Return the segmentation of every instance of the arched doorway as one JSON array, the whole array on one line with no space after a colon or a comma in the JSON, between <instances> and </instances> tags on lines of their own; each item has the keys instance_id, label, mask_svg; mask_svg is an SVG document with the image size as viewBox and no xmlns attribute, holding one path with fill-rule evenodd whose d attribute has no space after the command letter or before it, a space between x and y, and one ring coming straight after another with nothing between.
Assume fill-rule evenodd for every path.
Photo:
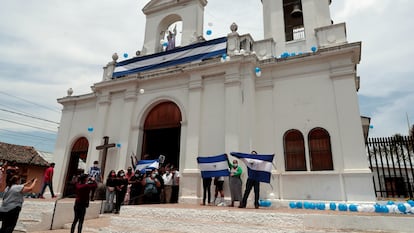
<instances>
[{"instance_id":1,"label":"arched doorway","mask_svg":"<svg viewBox=\"0 0 414 233\"><path fill-rule=\"evenodd\" d=\"M75 192L74 187L74 185L72 181L73 177L74 177L82 173L84 173L85 166L88 150L89 144L88 140L84 137L82 137L77 140L76 141L73 146L70 154L70 158L68 166L68 168L65 180L65 185L63 193L63 197L69 197L74 196Z\"/></svg>"},{"instance_id":2,"label":"arched doorway","mask_svg":"<svg viewBox=\"0 0 414 233\"><path fill-rule=\"evenodd\" d=\"M171 164L178 168L179 164L180 141L181 127L181 111L175 103L168 101L159 104L152 108L146 118L144 125L143 145L142 148L141 159L157 159L161 155L165 156L164 164Z\"/></svg>"}]
</instances>

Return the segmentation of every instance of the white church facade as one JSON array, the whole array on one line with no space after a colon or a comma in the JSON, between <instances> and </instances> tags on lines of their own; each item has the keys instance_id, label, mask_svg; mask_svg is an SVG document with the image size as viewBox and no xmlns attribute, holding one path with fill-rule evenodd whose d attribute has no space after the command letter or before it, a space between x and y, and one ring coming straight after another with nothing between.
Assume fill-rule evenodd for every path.
<instances>
[{"instance_id":1,"label":"white church facade","mask_svg":"<svg viewBox=\"0 0 414 233\"><path fill-rule=\"evenodd\" d=\"M361 56L361 42L348 43L345 23L333 24L330 15L330 0L262 0L263 10L264 40L256 41L248 34L239 36L236 23L232 25L227 37L209 41L203 40L203 13L208 0L151 0L143 9L146 19L145 41L141 53L137 57L122 61L116 56L104 67L103 81L93 84L91 93L77 96L70 95L57 100L64 106L54 154L56 160L54 181L58 192L64 194L68 192L68 182L76 172L79 159L85 160L88 168L96 159L105 164L105 178L110 170L124 169L131 165L130 156L156 158L161 154L166 156L166 162L177 165L181 175L179 194L179 202L198 203L202 195L201 177L196 158L233 152L248 152L255 150L261 154L275 154L271 185L261 183L261 196L286 200L375 201L372 174L367 161L357 95L359 84L357 69ZM182 22L180 46L167 51L162 43L163 35L177 21ZM105 136L109 138L109 148L106 155L95 147L103 145ZM191 58L181 56L192 53Z\"/></svg>"}]
</instances>

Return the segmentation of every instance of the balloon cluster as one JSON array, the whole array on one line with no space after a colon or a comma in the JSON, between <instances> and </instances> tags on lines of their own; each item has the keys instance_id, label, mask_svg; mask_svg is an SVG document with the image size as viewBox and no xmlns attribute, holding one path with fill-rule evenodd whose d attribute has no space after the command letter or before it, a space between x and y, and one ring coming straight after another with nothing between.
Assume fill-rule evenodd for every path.
<instances>
[{"instance_id":1,"label":"balloon cluster","mask_svg":"<svg viewBox=\"0 0 414 233\"><path fill-rule=\"evenodd\" d=\"M393 201L389 201L385 204L378 204L380 203L372 204L350 204L340 203L338 204L333 202L329 203L325 203L321 202L320 203L306 202L290 202L289 207L293 209L314 209L323 210L328 209L333 211L337 210L339 211L362 212L390 213L409 214L414 214L414 200L409 200L404 203L394 203Z\"/></svg>"},{"instance_id":2,"label":"balloon cluster","mask_svg":"<svg viewBox=\"0 0 414 233\"><path fill-rule=\"evenodd\" d=\"M299 55L297 56L303 55L303 52L297 52L299 53L294 52L288 53L290 52L283 52L280 56L280 58L286 58L294 56L295 56ZM314 54L317 50L317 47L316 46L312 46L311 49L311 50Z\"/></svg>"}]
</instances>

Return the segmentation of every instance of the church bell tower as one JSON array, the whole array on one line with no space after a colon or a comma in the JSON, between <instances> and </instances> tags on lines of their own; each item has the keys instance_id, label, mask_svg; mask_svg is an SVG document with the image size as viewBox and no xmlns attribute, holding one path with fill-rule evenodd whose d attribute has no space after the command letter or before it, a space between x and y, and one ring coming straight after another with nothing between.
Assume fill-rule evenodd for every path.
<instances>
[{"instance_id":1,"label":"church bell tower","mask_svg":"<svg viewBox=\"0 0 414 233\"><path fill-rule=\"evenodd\" d=\"M297 52L310 50L311 47L317 45L318 42L315 30L319 28L328 26L332 24L329 7L331 3L331 0L262 0L263 10L264 38L272 38L276 42L277 54L285 52Z\"/></svg>"},{"instance_id":2,"label":"church bell tower","mask_svg":"<svg viewBox=\"0 0 414 233\"><path fill-rule=\"evenodd\" d=\"M162 43L165 39L167 34L171 31L173 31L172 27L177 30L174 39L180 43L175 43L175 46L185 46L197 41L197 38L203 34L203 24L204 8L207 4L207 0L151 0L142 10L146 17L146 24L144 44L141 54L146 55L163 51L165 45Z\"/></svg>"}]
</instances>

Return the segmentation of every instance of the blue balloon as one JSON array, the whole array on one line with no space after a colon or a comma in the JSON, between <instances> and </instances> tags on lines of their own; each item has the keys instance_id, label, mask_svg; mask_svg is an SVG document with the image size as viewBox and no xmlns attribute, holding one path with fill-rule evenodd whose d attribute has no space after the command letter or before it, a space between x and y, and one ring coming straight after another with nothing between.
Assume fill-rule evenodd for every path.
<instances>
[{"instance_id":1,"label":"blue balloon","mask_svg":"<svg viewBox=\"0 0 414 233\"><path fill-rule=\"evenodd\" d=\"M122 144L118 143L117 142L116 147L120 148L122 146L120 145Z\"/></svg>"},{"instance_id":2,"label":"blue balloon","mask_svg":"<svg viewBox=\"0 0 414 233\"><path fill-rule=\"evenodd\" d=\"M369 125L369 128L372 129L375 127L373 125Z\"/></svg>"},{"instance_id":3,"label":"blue balloon","mask_svg":"<svg viewBox=\"0 0 414 233\"><path fill-rule=\"evenodd\" d=\"M206 32L207 35L211 35L212 33L212 32L209 28Z\"/></svg>"},{"instance_id":4,"label":"blue balloon","mask_svg":"<svg viewBox=\"0 0 414 233\"><path fill-rule=\"evenodd\" d=\"M375 212L380 213L382 212L382 209L380 205L379 204L375 204L374 206L375 210Z\"/></svg>"},{"instance_id":5,"label":"blue balloon","mask_svg":"<svg viewBox=\"0 0 414 233\"><path fill-rule=\"evenodd\" d=\"M311 49L312 52L316 52L317 50L318 49L314 46L312 46Z\"/></svg>"},{"instance_id":6,"label":"blue balloon","mask_svg":"<svg viewBox=\"0 0 414 233\"><path fill-rule=\"evenodd\" d=\"M310 207L310 203L308 202L304 202L303 205L305 209L309 209Z\"/></svg>"},{"instance_id":7,"label":"blue balloon","mask_svg":"<svg viewBox=\"0 0 414 233\"><path fill-rule=\"evenodd\" d=\"M296 206L295 202L290 202L289 205L289 207L293 209L297 207Z\"/></svg>"},{"instance_id":8,"label":"blue balloon","mask_svg":"<svg viewBox=\"0 0 414 233\"><path fill-rule=\"evenodd\" d=\"M228 58L227 57L227 54L223 54L222 57L224 59Z\"/></svg>"},{"instance_id":9,"label":"blue balloon","mask_svg":"<svg viewBox=\"0 0 414 233\"><path fill-rule=\"evenodd\" d=\"M168 45L168 42L164 42L163 45L165 47L169 46Z\"/></svg>"},{"instance_id":10,"label":"blue balloon","mask_svg":"<svg viewBox=\"0 0 414 233\"><path fill-rule=\"evenodd\" d=\"M347 209L348 209L346 204L341 203L341 204L338 205L338 210L341 211L347 211Z\"/></svg>"},{"instance_id":11,"label":"blue balloon","mask_svg":"<svg viewBox=\"0 0 414 233\"><path fill-rule=\"evenodd\" d=\"M256 73L260 72L262 70L258 67L256 67L255 70Z\"/></svg>"},{"instance_id":12,"label":"blue balloon","mask_svg":"<svg viewBox=\"0 0 414 233\"><path fill-rule=\"evenodd\" d=\"M388 201L387 204L387 205L391 205L396 204L392 201Z\"/></svg>"},{"instance_id":13,"label":"blue balloon","mask_svg":"<svg viewBox=\"0 0 414 233\"><path fill-rule=\"evenodd\" d=\"M352 203L349 207L349 210L353 212L357 212L358 210L357 209L357 205L353 204Z\"/></svg>"},{"instance_id":14,"label":"blue balloon","mask_svg":"<svg viewBox=\"0 0 414 233\"><path fill-rule=\"evenodd\" d=\"M412 207L414 207L414 201L412 200L408 200L407 203Z\"/></svg>"},{"instance_id":15,"label":"blue balloon","mask_svg":"<svg viewBox=\"0 0 414 233\"><path fill-rule=\"evenodd\" d=\"M125 53L123 54L124 58L127 58L129 56L127 55L129 54Z\"/></svg>"},{"instance_id":16,"label":"blue balloon","mask_svg":"<svg viewBox=\"0 0 414 233\"><path fill-rule=\"evenodd\" d=\"M399 211L403 213L406 213L406 206L403 204L401 203L397 205Z\"/></svg>"},{"instance_id":17,"label":"blue balloon","mask_svg":"<svg viewBox=\"0 0 414 233\"><path fill-rule=\"evenodd\" d=\"M289 55L292 56L296 56L296 54L297 53L293 52Z\"/></svg>"},{"instance_id":18,"label":"blue balloon","mask_svg":"<svg viewBox=\"0 0 414 233\"><path fill-rule=\"evenodd\" d=\"M325 207L325 203L318 203L317 209L318 208L320 210L325 210L326 206Z\"/></svg>"},{"instance_id":19,"label":"blue balloon","mask_svg":"<svg viewBox=\"0 0 414 233\"><path fill-rule=\"evenodd\" d=\"M302 209L302 202L297 202L296 204L296 208L301 209Z\"/></svg>"},{"instance_id":20,"label":"blue balloon","mask_svg":"<svg viewBox=\"0 0 414 233\"><path fill-rule=\"evenodd\" d=\"M315 209L316 207L315 203L311 202L310 204L309 202L309 209Z\"/></svg>"},{"instance_id":21,"label":"blue balloon","mask_svg":"<svg viewBox=\"0 0 414 233\"><path fill-rule=\"evenodd\" d=\"M336 204L334 203L330 203L329 207L331 211L332 210L336 210Z\"/></svg>"},{"instance_id":22,"label":"blue balloon","mask_svg":"<svg viewBox=\"0 0 414 233\"><path fill-rule=\"evenodd\" d=\"M88 127L87 131L88 130L90 132L92 132L94 130L93 127Z\"/></svg>"}]
</instances>

